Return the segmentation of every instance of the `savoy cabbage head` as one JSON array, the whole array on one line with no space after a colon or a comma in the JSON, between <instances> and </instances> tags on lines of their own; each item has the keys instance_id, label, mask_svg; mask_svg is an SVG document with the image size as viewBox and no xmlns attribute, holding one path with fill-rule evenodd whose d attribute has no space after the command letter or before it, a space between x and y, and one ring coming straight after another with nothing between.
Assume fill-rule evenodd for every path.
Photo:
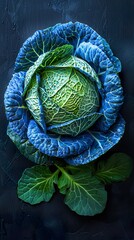
<instances>
[{"instance_id":1,"label":"savoy cabbage head","mask_svg":"<svg viewBox=\"0 0 134 240\"><path fill-rule=\"evenodd\" d=\"M6 115L9 122L8 129L8 135L17 146L21 153L34 162L40 164L48 163L53 164L56 158L63 160L72 165L79 165L88 163L97 158L113 147L120 139L124 133L125 123L123 119L119 114L120 107L123 103L123 92L120 79L118 75L121 69L120 61L114 56L107 42L91 28L84 24L77 22L74 23L70 22L63 24L58 24L53 27L43 30L36 31L34 35L26 40L21 49L16 59L14 73L5 93L5 103Z\"/></svg>"}]
</instances>

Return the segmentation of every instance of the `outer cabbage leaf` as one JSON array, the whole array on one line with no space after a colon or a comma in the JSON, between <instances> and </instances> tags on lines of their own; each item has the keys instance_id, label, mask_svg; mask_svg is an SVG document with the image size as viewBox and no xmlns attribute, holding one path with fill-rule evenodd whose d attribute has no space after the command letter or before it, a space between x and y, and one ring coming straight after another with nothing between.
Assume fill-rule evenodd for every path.
<instances>
[{"instance_id":1,"label":"outer cabbage leaf","mask_svg":"<svg viewBox=\"0 0 134 240\"><path fill-rule=\"evenodd\" d=\"M44 53L54 49L59 46L61 46L67 43L64 39L59 38L55 33L50 30L53 28L46 28L48 29L36 31L33 36L29 37L24 43L17 56L15 64L15 72L23 71L27 71L34 63L38 58L40 55Z\"/></svg>"},{"instance_id":2,"label":"outer cabbage leaf","mask_svg":"<svg viewBox=\"0 0 134 240\"><path fill-rule=\"evenodd\" d=\"M79 155L72 157L65 158L65 161L69 164L73 165L77 165L86 164L96 159L100 156L102 155L110 149L116 144L118 143L122 136L124 132L125 127L125 123L124 119L120 116L117 120L117 121L107 132L107 133L102 132L92 131L90 133L94 140L92 144L93 145L90 145L89 149L85 151Z\"/></svg>"},{"instance_id":3,"label":"outer cabbage leaf","mask_svg":"<svg viewBox=\"0 0 134 240\"><path fill-rule=\"evenodd\" d=\"M86 132L77 136L74 138L70 136L69 137L65 136L67 135L63 136L51 134L46 134L38 127L37 123L33 120L31 120L28 127L28 136L29 140L35 147L35 148L39 149L39 151L49 156L64 158L64 157L78 154L82 153L84 150L88 149L91 144L93 141L93 139L91 135Z\"/></svg>"},{"instance_id":4,"label":"outer cabbage leaf","mask_svg":"<svg viewBox=\"0 0 134 240\"><path fill-rule=\"evenodd\" d=\"M15 65L15 70L16 72L24 70L28 70L30 66L32 66L39 56L40 55L46 52L54 49L59 46L66 45L64 44L69 44L73 45L75 49L83 42L89 42L99 47L110 59L114 65L118 70L119 71L121 67L120 62L118 59L114 57L109 45L98 33L88 26L88 25L77 22L74 23L70 22L68 23L62 24L58 24L53 27L42 30L36 31L33 36L27 39L20 50L20 51L17 57Z\"/></svg>"},{"instance_id":5,"label":"outer cabbage leaf","mask_svg":"<svg viewBox=\"0 0 134 240\"><path fill-rule=\"evenodd\" d=\"M15 144L22 154L29 159L34 162L40 164L48 162L48 163L51 162L49 157L43 154L30 143L27 137L27 131L28 125L30 118L30 114L29 116L28 110L22 98L24 86L25 72L20 72L15 74L14 74L8 86L4 97L4 101L6 110L6 114L8 121L9 119L9 124L7 132L7 134Z\"/></svg>"},{"instance_id":6,"label":"outer cabbage leaf","mask_svg":"<svg viewBox=\"0 0 134 240\"><path fill-rule=\"evenodd\" d=\"M102 100L102 105L100 111L103 115L103 116L97 124L97 128L101 131L107 131L112 124L115 123L118 113L120 108L123 103L124 98L123 95L123 91L120 80L119 76L117 75L118 69L115 68L110 60L105 53L96 46L94 46L90 43L83 43L77 48L76 53L76 55L87 61L88 61L88 63L93 65L101 79L102 85L105 91L105 95L103 99Z\"/></svg>"},{"instance_id":7,"label":"outer cabbage leaf","mask_svg":"<svg viewBox=\"0 0 134 240\"><path fill-rule=\"evenodd\" d=\"M27 136L27 129L30 117L28 111L28 110L24 102L22 97L24 86L24 84L25 72L21 72L14 74L7 88L4 98L5 107L6 111L6 116L7 118L10 122L10 126L14 132L18 134L21 138L26 138Z\"/></svg>"},{"instance_id":8,"label":"outer cabbage leaf","mask_svg":"<svg viewBox=\"0 0 134 240\"><path fill-rule=\"evenodd\" d=\"M37 149L29 142L28 138L23 138L23 139L13 131L12 126L10 128L10 123L9 123L7 131L7 134L10 138L15 144L21 153L22 154L27 158L33 162L37 164L46 164L51 165L53 163L53 159L46 155L41 153L38 149Z\"/></svg>"}]
</instances>

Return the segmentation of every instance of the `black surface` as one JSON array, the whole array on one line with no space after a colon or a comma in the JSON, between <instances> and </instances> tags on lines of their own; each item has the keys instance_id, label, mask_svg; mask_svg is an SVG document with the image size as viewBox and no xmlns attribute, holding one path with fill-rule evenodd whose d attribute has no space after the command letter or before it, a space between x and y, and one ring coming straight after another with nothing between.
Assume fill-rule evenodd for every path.
<instances>
[{"instance_id":1,"label":"black surface","mask_svg":"<svg viewBox=\"0 0 134 240\"><path fill-rule=\"evenodd\" d=\"M19 49L24 41L38 29L42 29L55 24L59 22L78 21L86 23L93 28L110 43L112 49L116 56L118 56L122 63L122 73L120 74L125 95L125 102L121 112L126 120L126 129L124 137L117 146L112 149L111 153L117 151L122 151L134 157L134 86L134 0L55 0L51 1L47 0L0 0L0 91L0 181L0 240L55 240L59 239L74 240L134 240L134 180L133 173L130 179L123 183L113 184L108 190L108 202L105 211L101 214L94 217L82 217L72 212L64 205L63 198L60 194L56 193L52 200L48 203L41 204L33 207L18 200L16 192L16 183L25 168L33 164L19 154L16 148L6 135L7 120L4 113L3 100L3 95L12 74L14 62Z\"/></svg>"}]
</instances>

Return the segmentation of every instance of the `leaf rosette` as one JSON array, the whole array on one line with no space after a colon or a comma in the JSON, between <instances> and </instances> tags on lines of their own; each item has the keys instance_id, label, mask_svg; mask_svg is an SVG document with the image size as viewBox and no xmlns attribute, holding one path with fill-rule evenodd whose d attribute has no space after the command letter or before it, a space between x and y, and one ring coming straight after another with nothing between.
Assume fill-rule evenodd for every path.
<instances>
[{"instance_id":1,"label":"leaf rosette","mask_svg":"<svg viewBox=\"0 0 134 240\"><path fill-rule=\"evenodd\" d=\"M53 27L43 30L36 31L34 35L26 40L19 52L15 64L14 74L7 88L5 95L5 103L6 115L9 122L7 133L12 140L16 145L22 154L32 161L38 164L42 164L46 163L53 164L56 158L61 159L72 165L77 165L86 164L102 155L114 146L121 138L124 132L125 124L124 120L119 114L120 107L123 103L123 91L118 73L122 70L120 62L113 54L107 42L91 28L84 24L78 22L74 23L70 22L65 24L58 24Z\"/></svg>"}]
</instances>

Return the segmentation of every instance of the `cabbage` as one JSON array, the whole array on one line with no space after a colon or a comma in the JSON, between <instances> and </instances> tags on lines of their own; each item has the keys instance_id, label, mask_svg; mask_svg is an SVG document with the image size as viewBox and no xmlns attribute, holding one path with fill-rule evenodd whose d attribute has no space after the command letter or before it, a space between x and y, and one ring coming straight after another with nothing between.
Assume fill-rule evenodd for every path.
<instances>
[{"instance_id":1,"label":"cabbage","mask_svg":"<svg viewBox=\"0 0 134 240\"><path fill-rule=\"evenodd\" d=\"M107 194L104 184L125 180L130 174L132 170L132 162L130 157L122 153L113 154L109 159L93 162L119 142L124 132L125 126L125 122L119 112L124 100L123 91L118 73L121 71L121 64L118 58L114 56L107 42L91 28L84 24L78 22L74 23L70 22L63 24L58 24L53 27L43 30L36 31L34 35L26 40L19 52L15 64L14 73L5 93L4 99L6 114L8 122L7 134L16 145L23 155L38 165L25 169L18 183L17 193L20 199L31 204L36 204L42 201L49 201L55 191L55 185L56 183L60 192L65 195L65 202L72 210L81 215L86 215L91 216L100 213L104 210L107 199ZM53 169L50 165L54 165Z\"/></svg>"},{"instance_id":2,"label":"cabbage","mask_svg":"<svg viewBox=\"0 0 134 240\"><path fill-rule=\"evenodd\" d=\"M8 135L26 157L36 163L53 163L55 158L60 158L72 165L78 165L85 164L97 158L113 147L120 139L124 133L125 123L123 119L119 114L120 107L123 103L123 91L120 79L118 75L121 69L120 61L114 56L107 42L92 29L86 25L78 22L74 23L70 22L65 24L58 24L53 27L43 30L36 31L32 37L28 38L21 48L16 60L15 67L15 72L7 88L5 95L5 103L6 115L9 122L8 129Z\"/></svg>"}]
</instances>

